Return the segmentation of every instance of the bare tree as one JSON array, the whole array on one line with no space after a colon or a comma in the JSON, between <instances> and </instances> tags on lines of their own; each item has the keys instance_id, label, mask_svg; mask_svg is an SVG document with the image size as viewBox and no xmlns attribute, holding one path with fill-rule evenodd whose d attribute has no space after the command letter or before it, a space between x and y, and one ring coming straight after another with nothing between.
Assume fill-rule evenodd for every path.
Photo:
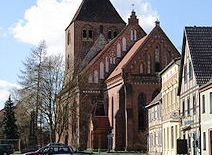
<instances>
[{"instance_id":1,"label":"bare tree","mask_svg":"<svg viewBox=\"0 0 212 155\"><path fill-rule=\"evenodd\" d=\"M50 142L55 142L55 132L57 115L56 114L56 94L62 89L63 79L63 73L64 73L63 69L64 65L63 63L63 59L61 55L55 56L47 56L47 48L45 42L46 41L42 41L37 48L33 49L31 55L26 60L23 64L24 64L24 70L21 70L21 74L19 77L22 88L20 90L21 94L22 94L19 100L22 101L19 103L25 104L29 111L35 111L35 117L37 126L34 132L38 136L41 146L42 144L42 135L38 135L38 126L41 133L42 128L46 127L46 124L48 124L50 138Z\"/></svg>"}]
</instances>

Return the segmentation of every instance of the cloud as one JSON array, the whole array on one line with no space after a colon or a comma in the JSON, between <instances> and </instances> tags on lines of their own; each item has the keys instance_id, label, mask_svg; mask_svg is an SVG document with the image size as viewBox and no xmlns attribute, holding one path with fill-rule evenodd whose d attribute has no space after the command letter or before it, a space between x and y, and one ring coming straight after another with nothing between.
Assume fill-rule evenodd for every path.
<instances>
[{"instance_id":1,"label":"cloud","mask_svg":"<svg viewBox=\"0 0 212 155\"><path fill-rule=\"evenodd\" d=\"M32 6L26 10L23 19L21 19L11 27L12 34L17 40L34 45L36 45L42 40L46 40L48 47L48 52L53 53L64 53L64 31L70 22L74 15L81 2L80 0L37 0L36 4ZM157 16L157 12L153 11L150 4L145 0L124 0L128 2L123 4L123 0L111 0L111 1L126 22L129 16L132 9L131 4L134 3L135 5L135 9L141 22L141 26L148 31L154 26L154 22Z\"/></svg>"},{"instance_id":2,"label":"cloud","mask_svg":"<svg viewBox=\"0 0 212 155\"><path fill-rule=\"evenodd\" d=\"M0 80L0 109L2 109L4 105L4 104L8 98L10 94L10 90L14 88L18 88L20 87L16 84L8 82L9 81Z\"/></svg>"}]
</instances>

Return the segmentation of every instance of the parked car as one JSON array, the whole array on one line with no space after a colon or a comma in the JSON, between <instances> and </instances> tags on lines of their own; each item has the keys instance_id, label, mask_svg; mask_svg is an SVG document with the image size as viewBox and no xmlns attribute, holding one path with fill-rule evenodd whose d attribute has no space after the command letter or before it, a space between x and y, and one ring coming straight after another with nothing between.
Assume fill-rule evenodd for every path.
<instances>
[{"instance_id":1,"label":"parked car","mask_svg":"<svg viewBox=\"0 0 212 155\"><path fill-rule=\"evenodd\" d=\"M8 155L13 153L13 149L11 145L9 144L0 144L0 155Z\"/></svg>"},{"instance_id":2,"label":"parked car","mask_svg":"<svg viewBox=\"0 0 212 155\"><path fill-rule=\"evenodd\" d=\"M53 144L48 144L48 145L37 150L37 151L25 153L25 155L58 155L56 154L71 155L73 153L73 149L72 151L71 147L68 146L63 144L59 144L51 143Z\"/></svg>"}]
</instances>

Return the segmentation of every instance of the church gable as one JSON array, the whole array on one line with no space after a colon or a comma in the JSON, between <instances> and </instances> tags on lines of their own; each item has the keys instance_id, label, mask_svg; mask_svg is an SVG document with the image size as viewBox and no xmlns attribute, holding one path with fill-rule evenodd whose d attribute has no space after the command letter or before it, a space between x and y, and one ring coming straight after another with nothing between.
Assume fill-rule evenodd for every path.
<instances>
[{"instance_id":1,"label":"church gable","mask_svg":"<svg viewBox=\"0 0 212 155\"><path fill-rule=\"evenodd\" d=\"M121 74L123 70L128 74L135 75L153 75L161 71L172 59L180 56L179 52L178 52L174 46L160 27L158 23L157 23L155 27L148 36L143 38L136 42L136 44L134 45L123 59L116 68L111 74L107 80L113 79L116 76Z\"/></svg>"},{"instance_id":2,"label":"church gable","mask_svg":"<svg viewBox=\"0 0 212 155\"><path fill-rule=\"evenodd\" d=\"M94 57L91 61L85 68L82 72L87 72L88 76L89 74L88 81L90 83L97 83L100 81L104 81L105 79L117 65L126 54L133 44L139 39L146 35L146 34L142 28L138 25L138 21L134 23L129 23L119 35L115 38L108 44L105 47L98 55Z\"/></svg>"}]
</instances>

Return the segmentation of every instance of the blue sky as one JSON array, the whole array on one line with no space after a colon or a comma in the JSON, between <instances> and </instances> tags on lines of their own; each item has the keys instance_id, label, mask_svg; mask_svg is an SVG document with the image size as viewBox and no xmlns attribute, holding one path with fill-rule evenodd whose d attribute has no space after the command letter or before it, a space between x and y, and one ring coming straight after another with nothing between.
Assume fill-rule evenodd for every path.
<instances>
[{"instance_id":1,"label":"blue sky","mask_svg":"<svg viewBox=\"0 0 212 155\"><path fill-rule=\"evenodd\" d=\"M18 80L17 76L20 72L18 71L23 68L22 61L30 54L30 50L42 40L46 40L48 45L50 54L57 53L64 53L64 30L71 20L76 10L81 2L81 0L7 0L0 4L0 110L3 106L3 104L9 96L9 88L18 87ZM161 26L175 46L180 50L181 48L183 32L184 26L212 26L211 8L212 4L212 0L110 0L114 5L125 21L126 21L129 16L132 9L131 4L135 4L135 10L139 18L141 26L148 32L154 27L154 22L157 18L161 21Z\"/></svg>"}]
</instances>

